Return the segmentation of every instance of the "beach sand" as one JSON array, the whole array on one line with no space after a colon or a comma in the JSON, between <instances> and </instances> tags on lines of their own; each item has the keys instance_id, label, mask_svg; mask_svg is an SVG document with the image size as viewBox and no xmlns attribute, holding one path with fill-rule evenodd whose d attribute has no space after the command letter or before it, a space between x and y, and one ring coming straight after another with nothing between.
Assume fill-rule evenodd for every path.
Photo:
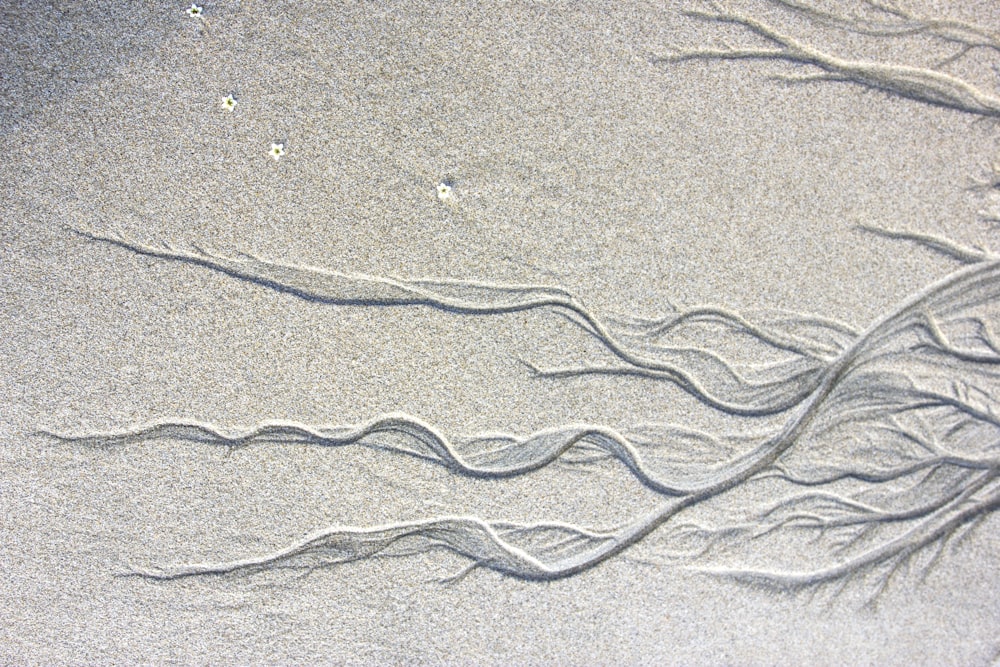
<instances>
[{"instance_id":1,"label":"beach sand","mask_svg":"<svg viewBox=\"0 0 1000 667\"><path fill-rule=\"evenodd\" d=\"M77 234L119 235L130 243L255 257L346 274L556 286L567 290L599 316L658 317L677 307L716 306L752 319L780 311L835 319L861 332L961 264L918 244L860 230L862 224L934 235L966 246L1000 249L988 216L997 194L969 188L1000 156L997 120L851 83L774 81L773 75L814 73L808 66L770 60L653 62L679 48L768 45L743 28L684 15L696 2L304 3L219 0L193 18L184 3L10 4L0 13L0 129L3 133L0 298L0 663L304 664L985 664L998 658L999 518L991 514L922 576L934 544L873 599L878 577L849 582L842 591L784 590L707 574L659 556L676 548L667 526L603 562L570 577L534 582L480 567L454 583L440 583L469 565L465 557L441 551L317 567L159 581L125 574L176 564L234 561L274 552L330 526L369 527L448 516L613 529L655 509L663 500L616 461L589 470L560 464L504 479L468 477L432 462L373 448L259 444L237 449L170 437L95 447L40 435L112 432L167 420L194 420L237 431L270 419L331 426L363 424L389 413L411 414L450 438L503 432L522 436L566 424L594 424L624 431L646 423L671 423L716 434L779 430L789 415L750 418L713 409L669 381L625 375L535 378L524 362L548 369L609 360L596 339L548 308L472 316L434 307L327 304L187 262L152 257ZM957 50L947 40L856 35L782 7L748 0L726 4L846 58L930 67ZM997 52L981 47L943 69L987 91L997 91ZM1000 26L996 3L905 3L917 13ZM764 541L736 553L765 569L814 567L808 552ZM750 501L768 502L766 485L743 490ZM724 516L725 499L703 516Z\"/></svg>"}]
</instances>

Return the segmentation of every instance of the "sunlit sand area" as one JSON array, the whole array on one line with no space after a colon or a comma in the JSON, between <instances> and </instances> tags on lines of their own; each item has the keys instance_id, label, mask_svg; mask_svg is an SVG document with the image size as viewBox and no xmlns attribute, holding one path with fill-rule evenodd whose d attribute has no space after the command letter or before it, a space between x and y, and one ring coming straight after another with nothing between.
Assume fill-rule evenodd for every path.
<instances>
[{"instance_id":1,"label":"sunlit sand area","mask_svg":"<svg viewBox=\"0 0 1000 667\"><path fill-rule=\"evenodd\" d=\"M1000 503L1000 31L1000 8L989 2L771 0L450 5L221 2L109 8L16 6L3 10L2 127L9 144L4 173L2 389L6 398L0 429L1 661L11 663L656 664L990 664L1000 659L997 532Z\"/></svg>"}]
</instances>

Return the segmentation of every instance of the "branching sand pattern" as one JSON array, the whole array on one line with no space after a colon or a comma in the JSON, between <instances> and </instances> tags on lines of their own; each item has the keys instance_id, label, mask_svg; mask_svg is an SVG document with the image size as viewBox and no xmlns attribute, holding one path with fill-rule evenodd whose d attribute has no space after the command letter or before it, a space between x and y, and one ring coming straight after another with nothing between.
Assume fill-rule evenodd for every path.
<instances>
[{"instance_id":1,"label":"branching sand pattern","mask_svg":"<svg viewBox=\"0 0 1000 667\"><path fill-rule=\"evenodd\" d=\"M655 532L662 548L655 560L789 590L841 587L851 580L873 578L880 590L898 570L910 564L930 568L947 545L1000 507L1000 423L996 395L1000 369L1000 340L996 333L1000 289L1000 256L933 236L864 226L862 231L929 248L964 266L923 290L862 332L829 319L793 314L749 319L715 306L673 311L661 319L602 319L565 289L532 285L510 286L461 281L419 280L351 275L273 262L248 255L229 257L203 250L145 244L120 236L73 229L80 236L150 257L196 265L319 304L370 307L431 307L466 316L497 316L540 308L566 317L603 346L605 359L586 366L544 369L527 363L536 376L552 378L598 374L634 375L675 384L705 404L730 416L779 418L782 425L759 435L710 433L667 424L622 433L600 425L565 425L521 437L504 433L452 439L416 417L393 413L356 426L325 426L271 420L242 431L186 420L169 420L115 433L47 434L61 441L100 448L164 438L231 447L256 445L365 446L443 466L456 474L494 479L524 475L555 463L586 467L615 461L660 498L660 505L619 526L599 531L559 522L529 524L451 516L367 528L335 527L318 531L281 550L230 562L177 564L133 571L137 576L160 579L290 568L311 568L368 558L448 550L469 560L467 572L481 567L526 580L552 580L584 571L626 551ZM699 59L780 59L818 67L822 72L805 79L850 81L913 99L983 116L1000 117L1000 100L959 79L934 70L840 59L812 48L759 21L711 3L712 11L691 11L691 16L744 26L778 48L679 50L659 62ZM973 48L998 49L995 35L971 25L916 16L874 0L866 4L883 18L836 15L795 0L770 0L778 5L839 29L881 36L927 35L959 44L959 58ZM724 353L736 339L758 346L780 360L762 365L735 361ZM753 547L767 555L773 542L797 554L789 563L734 566ZM705 344L691 345L684 333L694 330Z\"/></svg>"},{"instance_id":2,"label":"branching sand pattern","mask_svg":"<svg viewBox=\"0 0 1000 667\"><path fill-rule=\"evenodd\" d=\"M857 333L845 325L815 317L778 318L769 324L757 325L720 308L702 308L674 313L660 320L604 323L592 314L577 298L562 289L540 286L502 286L463 281L409 280L346 274L274 263L248 255L234 258L223 257L201 249L185 250L166 245L158 247L137 244L122 238L72 230L85 237L114 244L141 254L204 266L317 303L350 306L427 306L466 315L499 315L546 307L560 312L598 339L620 365L549 370L530 367L539 375L565 376L598 373L628 373L669 380L708 404L734 414L757 416L780 413L799 403L816 386L821 369ZM662 344L663 338L679 328L712 322L734 333L750 336L771 349L789 353L789 359L779 367L740 368L710 349Z\"/></svg>"},{"instance_id":3,"label":"branching sand pattern","mask_svg":"<svg viewBox=\"0 0 1000 667\"><path fill-rule=\"evenodd\" d=\"M692 60L735 60L739 59L780 60L817 67L822 72L803 75L780 75L775 78L791 82L834 81L851 82L916 100L986 117L1000 118L1000 98L981 89L964 80L936 70L902 65L850 60L829 54L806 44L757 19L728 9L719 3L711 2L711 11L693 10L686 12L689 16L715 22L739 25L775 44L777 48L765 48L675 49L673 54L655 59L656 63L675 63ZM996 44L984 30L982 35L963 33L954 28L946 33L943 26L913 20L916 24L913 29L959 42L963 45L962 56L974 47L987 46L994 49ZM823 20L834 20L855 31L872 32L869 22L842 18L821 12L799 2L777 2Z\"/></svg>"},{"instance_id":4,"label":"branching sand pattern","mask_svg":"<svg viewBox=\"0 0 1000 667\"><path fill-rule=\"evenodd\" d=\"M318 532L279 552L227 563L177 565L136 572L159 579L283 567L313 567L365 558L445 549L469 558L471 568L484 567L525 579L553 579L578 573L622 552L658 529L684 549L668 555L690 566L793 588L810 587L900 565L932 543L941 544L1000 505L1000 423L992 393L1000 366L1000 348L990 310L1000 295L1000 258L929 236L871 229L889 237L919 242L968 266L926 289L862 334L823 319L802 317L758 326L719 309L695 309L660 320L608 326L569 293L551 288L490 286L473 283L379 279L276 264L252 257L228 258L204 252L141 245L119 237L84 235L143 254L204 266L319 303L430 306L467 314L494 315L531 308L561 309L631 371L676 383L714 407L737 414L786 414L782 429L758 436L710 434L667 425L629 436L601 426L577 425L548 429L524 438L500 435L452 440L416 418L393 414L356 427L319 427L287 422L268 422L248 431L227 431L210 424L173 420L115 433L52 436L101 448L161 437L230 446L271 444L360 445L417 457L465 475L497 479L525 474L557 461L583 466L616 459L643 485L664 497L661 506L614 530L594 531L563 523L521 525L469 517L445 517L364 529L338 527ZM786 353L793 362L773 364L769 382L751 385L713 350L670 347L670 334L690 320L709 321L723 329L732 327ZM801 573L708 567L712 553L725 552L726 545L792 532L813 532L824 553L841 556L831 564ZM776 483L781 493L741 523L713 527L678 517L696 515L699 506L752 483ZM728 368L727 400L743 400L730 406L692 379ZM713 451L717 464L706 465L696 452ZM591 367L562 372L599 372Z\"/></svg>"},{"instance_id":5,"label":"branching sand pattern","mask_svg":"<svg viewBox=\"0 0 1000 667\"><path fill-rule=\"evenodd\" d=\"M803 14L816 22L838 29L872 36L899 37L928 36L957 45L958 51L937 66L941 66L959 59L974 49L980 48L987 49L1000 53L1000 34L966 22L918 15L889 3L876 0L865 0L864 4L875 16L852 15L847 16L821 10L816 6L795 0L770 0L775 4Z\"/></svg>"}]
</instances>

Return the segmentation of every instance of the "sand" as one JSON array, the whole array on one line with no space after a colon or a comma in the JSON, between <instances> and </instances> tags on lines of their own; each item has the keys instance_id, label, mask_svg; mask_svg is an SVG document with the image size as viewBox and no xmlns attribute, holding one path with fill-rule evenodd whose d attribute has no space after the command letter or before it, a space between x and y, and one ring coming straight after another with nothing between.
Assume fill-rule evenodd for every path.
<instances>
[{"instance_id":1,"label":"sand","mask_svg":"<svg viewBox=\"0 0 1000 667\"><path fill-rule=\"evenodd\" d=\"M686 49L775 47L743 26L685 16L698 2L409 4L218 1L193 18L184 3L10 4L0 15L0 126L3 134L0 298L0 663L387 664L986 664L998 659L998 555L995 472L992 355L976 323L996 321L991 254L966 264L916 241L864 232L858 225L895 229L997 252L997 188L976 188L1000 157L996 119L976 112L851 82L778 82L773 75L817 74L816 67L777 60L656 61ZM495 560L450 583L471 561L442 549L334 564L308 558L163 580L141 575L262 558L333 527L361 529L448 517L613 531L660 509L672 497L645 484L619 458L581 464L580 451L513 477L470 463L469 436L504 433L521 437L574 424L604 428L634 444L640 425L662 437L642 461L680 461L694 487L800 418L810 399L778 407L770 393L733 398L756 417L708 405L664 370L630 366L579 321L661 316L702 306L777 328L778 313L835 320L852 332L810 362L825 368L881 320L960 270L982 274L916 311L939 321L953 353L934 363L925 338L893 333L851 405L876 406L880 389L906 399L904 377L934 380L980 414L962 431L946 406L923 416L960 458L987 462L977 470L950 467L928 483L910 476L879 486L902 512L982 481L978 493L913 523L877 525L857 554L970 511L936 562L938 539L914 549L914 555L814 585L706 574L705 568L812 574L850 560L791 526L753 540L768 507L821 512L781 501L806 490L751 480L710 498L571 576L543 575ZM771 2L725 4L843 59L932 68L960 47L936 36L869 36ZM431 446L411 438L341 446L257 441L235 448L193 431L72 442L44 435L87 436L179 421L245 434L269 419L331 431L405 414L442 438L422 459L391 447ZM789 461L801 474L898 465L900 430L886 432L883 412L852 423L853 434L798 433ZM712 349L743 368L788 357L715 319L677 336L677 347ZM980 46L939 70L997 96L996 50ZM498 311L511 292L483 292L482 285L545 285L567 291L577 314L559 305ZM996 4L908 2L915 14L1000 26ZM423 305L344 303L374 285L383 290L423 289ZM704 536L680 530L692 521L703 528L744 525L704 555ZM624 365L629 373L536 377L531 370ZM327 272L298 274L311 289L290 288L279 264ZM220 258L263 263L207 267L203 249ZM422 550L419 538L390 544L388 553ZM706 391L725 392L715 372L701 369ZM553 536L526 534L515 556ZM433 289L407 280L472 281ZM847 499L857 488L822 488Z\"/></svg>"}]
</instances>

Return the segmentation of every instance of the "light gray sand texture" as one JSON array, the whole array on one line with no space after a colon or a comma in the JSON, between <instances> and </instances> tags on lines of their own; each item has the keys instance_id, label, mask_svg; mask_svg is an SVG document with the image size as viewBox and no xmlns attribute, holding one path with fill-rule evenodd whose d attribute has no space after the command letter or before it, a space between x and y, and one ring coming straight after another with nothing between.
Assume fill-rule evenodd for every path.
<instances>
[{"instance_id":1,"label":"light gray sand texture","mask_svg":"<svg viewBox=\"0 0 1000 667\"><path fill-rule=\"evenodd\" d=\"M776 61L651 62L675 48L766 45L746 30L682 15L707 4L676 2L442 4L205 2L203 18L189 18L182 3L85 5L6 3L0 27L0 119L4 142L0 268L0 663L155 663L982 664L998 658L998 519L991 513L922 577L926 557L896 575L871 606L873 580L850 583L839 594L783 591L692 571L657 556L676 547L657 532L615 557L570 578L529 582L481 568L449 586L437 581L463 570L466 559L441 552L324 567L162 581L118 576L134 568L241 559L278 550L328 526L374 526L446 515L609 528L631 521L661 502L618 463L587 472L557 464L511 479L473 479L415 458L371 449L257 445L237 450L167 438L104 448L54 442L36 433L113 431L168 419L198 420L237 430L271 419L330 425L360 424L393 411L415 415L451 438L493 431L520 434L577 422L627 429L643 423L675 423L716 433L780 428L782 416L749 420L708 408L673 383L626 376L534 378L522 361L552 368L600 359L600 345L571 322L543 309L498 316L463 316L428 307L326 306L190 264L153 258L75 235L68 227L237 257L239 252L348 274L560 285L600 314L658 316L671 308L713 304L744 315L785 310L837 319L861 330L960 265L919 245L858 231L857 224L904 229L998 251L990 194L968 189L1000 156L997 121L848 83L780 83L769 76L814 70ZM809 43L858 59L929 67L957 49L943 40L852 35L769 3L735 2L727 6L770 20ZM998 53L980 48L943 69L990 92L998 90ZM996 3L905 3L916 12L1000 26ZM808 553L749 547L742 554L759 566L811 566ZM280 161L267 155L273 142L285 146ZM440 182L453 188L447 202L436 196Z\"/></svg>"}]
</instances>

